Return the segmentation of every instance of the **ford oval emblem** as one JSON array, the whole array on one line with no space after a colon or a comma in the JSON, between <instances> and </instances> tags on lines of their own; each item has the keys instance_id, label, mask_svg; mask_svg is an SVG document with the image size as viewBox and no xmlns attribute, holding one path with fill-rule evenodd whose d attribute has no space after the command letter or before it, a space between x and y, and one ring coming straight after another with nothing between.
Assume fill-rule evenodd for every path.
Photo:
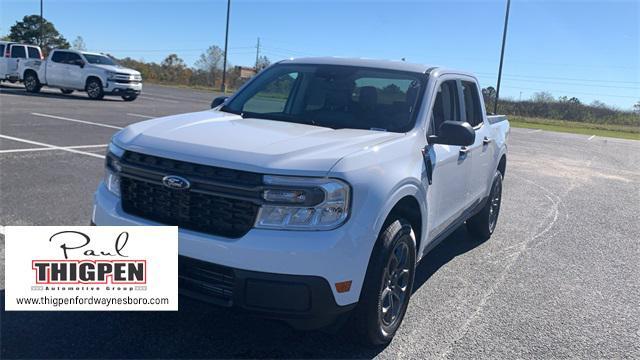
<instances>
[{"instance_id":1,"label":"ford oval emblem","mask_svg":"<svg viewBox=\"0 0 640 360\"><path fill-rule=\"evenodd\" d=\"M168 175L170 176L165 176L162 180L162 182L164 186L172 189L181 190L185 190L190 188L191 184L188 180L182 177L174 175Z\"/></svg>"}]
</instances>

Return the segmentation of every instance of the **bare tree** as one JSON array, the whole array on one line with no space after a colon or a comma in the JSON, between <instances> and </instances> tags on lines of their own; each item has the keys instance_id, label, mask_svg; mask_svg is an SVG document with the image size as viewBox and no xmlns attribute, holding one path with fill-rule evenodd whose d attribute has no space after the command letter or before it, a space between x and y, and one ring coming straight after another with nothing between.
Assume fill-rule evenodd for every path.
<instances>
[{"instance_id":1,"label":"bare tree","mask_svg":"<svg viewBox=\"0 0 640 360\"><path fill-rule=\"evenodd\" d=\"M206 72L210 85L214 87L217 75L220 71L220 67L222 60L224 56L224 51L219 47L215 45L211 45L203 54L202 53L196 62L195 67L200 70Z\"/></svg>"},{"instance_id":2,"label":"bare tree","mask_svg":"<svg viewBox=\"0 0 640 360\"><path fill-rule=\"evenodd\" d=\"M546 91L540 91L542 92L537 92L533 94L531 100L535 102L546 103L554 102L555 100L551 93L550 93Z\"/></svg>"},{"instance_id":3,"label":"bare tree","mask_svg":"<svg viewBox=\"0 0 640 360\"><path fill-rule=\"evenodd\" d=\"M72 48L78 50L82 51L86 51L87 50L86 45L82 36L77 36L73 42L72 44Z\"/></svg>"}]
</instances>

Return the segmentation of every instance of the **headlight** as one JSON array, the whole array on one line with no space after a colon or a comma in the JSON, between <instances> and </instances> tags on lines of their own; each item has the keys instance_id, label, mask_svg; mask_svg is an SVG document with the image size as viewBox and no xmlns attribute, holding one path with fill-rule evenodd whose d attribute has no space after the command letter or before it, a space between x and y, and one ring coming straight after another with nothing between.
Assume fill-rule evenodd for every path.
<instances>
[{"instance_id":1,"label":"headlight","mask_svg":"<svg viewBox=\"0 0 640 360\"><path fill-rule=\"evenodd\" d=\"M108 71L106 73L108 81L109 80L114 80L116 75L116 72Z\"/></svg>"},{"instance_id":2,"label":"headlight","mask_svg":"<svg viewBox=\"0 0 640 360\"><path fill-rule=\"evenodd\" d=\"M262 194L265 204L260 208L255 225L256 228L298 230L330 230L336 228L345 222L349 214L350 186L344 182L336 179L322 178L308 178L277 176L265 176L264 181L267 188Z\"/></svg>"},{"instance_id":3,"label":"headlight","mask_svg":"<svg viewBox=\"0 0 640 360\"><path fill-rule=\"evenodd\" d=\"M120 196L120 178L119 173L122 169L119 160L124 153L124 149L118 147L112 143L110 143L106 156L105 167L105 175L104 182L107 189L116 196Z\"/></svg>"}]
</instances>

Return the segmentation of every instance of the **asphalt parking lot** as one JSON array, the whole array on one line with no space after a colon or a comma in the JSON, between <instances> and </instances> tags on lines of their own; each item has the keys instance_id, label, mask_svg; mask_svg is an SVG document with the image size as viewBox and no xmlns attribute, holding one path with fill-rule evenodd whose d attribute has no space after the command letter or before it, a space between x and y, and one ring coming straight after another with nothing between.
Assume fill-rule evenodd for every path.
<instances>
[{"instance_id":1,"label":"asphalt parking lot","mask_svg":"<svg viewBox=\"0 0 640 360\"><path fill-rule=\"evenodd\" d=\"M334 335L317 332L297 332L280 323L241 315L180 298L180 312L0 312L0 358L85 358L98 357L131 358L263 357L321 358L640 358L640 142L524 129L512 129L502 207L496 233L487 243L476 243L462 227L429 254L418 267L416 288L403 324L393 343L384 348L365 348L355 344L345 332ZM104 101L89 101L84 93L65 96L52 89L35 96L17 87L0 86L0 225L87 225L91 214L92 195L103 174L103 155L110 137L118 128L152 117L207 109L214 93L147 85L142 96L131 104L112 97ZM4 257L0 257L1 277L0 289L4 289ZM4 238L0 234L0 246L4 255Z\"/></svg>"}]
</instances>

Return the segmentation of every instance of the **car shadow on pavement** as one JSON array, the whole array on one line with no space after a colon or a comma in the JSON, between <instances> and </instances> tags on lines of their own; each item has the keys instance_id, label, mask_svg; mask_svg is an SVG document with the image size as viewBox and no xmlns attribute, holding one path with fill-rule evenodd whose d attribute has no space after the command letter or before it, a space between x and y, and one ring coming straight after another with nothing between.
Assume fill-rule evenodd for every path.
<instances>
[{"instance_id":1,"label":"car shadow on pavement","mask_svg":"<svg viewBox=\"0 0 640 360\"><path fill-rule=\"evenodd\" d=\"M31 97L42 97L54 99L65 100L76 100L97 101L89 98L86 94L82 92L78 92L73 94L67 94L48 92L30 93L23 89L12 87L0 86L0 93L5 95L9 95ZM98 101L124 101L119 98L110 98L106 97ZM12 91L1 91L4 89L9 89Z\"/></svg>"},{"instance_id":2,"label":"car shadow on pavement","mask_svg":"<svg viewBox=\"0 0 640 360\"><path fill-rule=\"evenodd\" d=\"M346 329L334 335L317 331L306 332L294 330L282 323L214 307L183 297L179 301L179 312L4 312L4 289L0 299L2 311L0 319L1 348L0 358L219 358L372 358L383 351L385 347L366 347L358 344ZM416 290L451 259L470 250L479 244L461 227L428 254L419 265L416 274Z\"/></svg>"},{"instance_id":3,"label":"car shadow on pavement","mask_svg":"<svg viewBox=\"0 0 640 360\"><path fill-rule=\"evenodd\" d=\"M463 225L456 229L453 233L446 238L437 246L430 251L427 255L423 257L417 267L414 281L413 294L434 274L443 266L456 257L465 253L481 245L483 241L472 236L467 230L467 226Z\"/></svg>"}]
</instances>

